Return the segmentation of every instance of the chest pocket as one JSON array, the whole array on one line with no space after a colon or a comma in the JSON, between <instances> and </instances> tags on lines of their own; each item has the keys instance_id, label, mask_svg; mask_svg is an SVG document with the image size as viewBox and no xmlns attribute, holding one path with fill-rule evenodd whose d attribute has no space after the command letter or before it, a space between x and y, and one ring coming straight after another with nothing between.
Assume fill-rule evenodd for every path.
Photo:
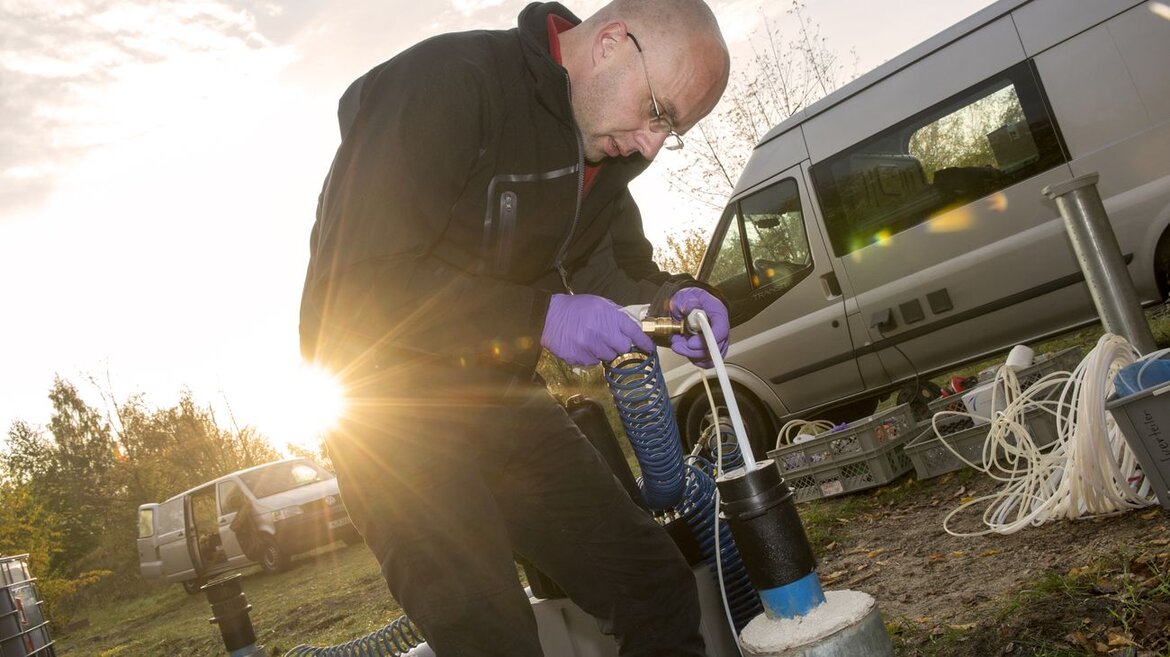
<instances>
[{"instance_id":1,"label":"chest pocket","mask_svg":"<svg viewBox=\"0 0 1170 657\"><path fill-rule=\"evenodd\" d=\"M511 277L531 274L550 265L561 242L569 232L577 212L577 178L578 166L574 165L558 170L532 174L502 174L494 177L488 187L480 250L481 263L486 273Z\"/></svg>"}]
</instances>

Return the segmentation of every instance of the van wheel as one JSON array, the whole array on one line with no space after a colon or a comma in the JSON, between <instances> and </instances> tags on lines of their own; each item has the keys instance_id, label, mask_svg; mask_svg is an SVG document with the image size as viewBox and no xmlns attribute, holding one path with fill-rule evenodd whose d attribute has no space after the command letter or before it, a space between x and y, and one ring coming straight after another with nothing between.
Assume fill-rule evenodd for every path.
<instances>
[{"instance_id":1,"label":"van wheel","mask_svg":"<svg viewBox=\"0 0 1170 657\"><path fill-rule=\"evenodd\" d=\"M259 562L260 565L265 572L274 573L282 571L286 569L289 563L289 558L279 546L273 537L265 534L260 540L261 546L261 552Z\"/></svg>"},{"instance_id":2,"label":"van wheel","mask_svg":"<svg viewBox=\"0 0 1170 657\"><path fill-rule=\"evenodd\" d=\"M184 590L187 594L192 595L199 593L204 583L201 577L196 579L186 580L181 583Z\"/></svg>"},{"instance_id":3,"label":"van wheel","mask_svg":"<svg viewBox=\"0 0 1170 657\"><path fill-rule=\"evenodd\" d=\"M742 389L736 388L736 399L743 423L756 460L764 460L774 438L774 432L768 412L754 396ZM713 421L710 406L705 394L700 394L688 407L681 431L684 448L689 452L705 433L709 434L713 427ZM718 390L712 390L715 401L720 433L732 434L732 425L722 393Z\"/></svg>"},{"instance_id":4,"label":"van wheel","mask_svg":"<svg viewBox=\"0 0 1170 657\"><path fill-rule=\"evenodd\" d=\"M364 540L360 533L351 525L341 533L340 539L348 546L353 546L362 544Z\"/></svg>"},{"instance_id":5,"label":"van wheel","mask_svg":"<svg viewBox=\"0 0 1170 657\"><path fill-rule=\"evenodd\" d=\"M1165 302L1170 296L1170 231L1166 231L1159 239L1154 254L1155 279L1161 299Z\"/></svg>"}]
</instances>

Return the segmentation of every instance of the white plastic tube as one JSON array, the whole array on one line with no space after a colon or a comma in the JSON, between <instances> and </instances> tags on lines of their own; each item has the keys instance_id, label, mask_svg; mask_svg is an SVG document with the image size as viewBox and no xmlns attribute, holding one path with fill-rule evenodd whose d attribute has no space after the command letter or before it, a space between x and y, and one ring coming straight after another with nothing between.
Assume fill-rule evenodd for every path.
<instances>
[{"instance_id":1,"label":"white plastic tube","mask_svg":"<svg viewBox=\"0 0 1170 657\"><path fill-rule=\"evenodd\" d=\"M697 329L703 336L721 388L738 446L744 458L744 468L749 472L756 469L756 460L752 451L733 390L721 354L718 343L714 336L709 320L705 312L701 310L694 310L688 316L687 320L692 329Z\"/></svg>"}]
</instances>

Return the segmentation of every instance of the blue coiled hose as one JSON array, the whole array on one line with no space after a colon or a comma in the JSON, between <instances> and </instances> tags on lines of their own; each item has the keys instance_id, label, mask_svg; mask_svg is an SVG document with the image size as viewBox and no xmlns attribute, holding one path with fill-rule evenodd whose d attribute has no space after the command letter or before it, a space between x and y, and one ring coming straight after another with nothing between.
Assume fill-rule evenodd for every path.
<instances>
[{"instance_id":1,"label":"blue coiled hose","mask_svg":"<svg viewBox=\"0 0 1170 657\"><path fill-rule=\"evenodd\" d=\"M744 458L734 433L729 426L721 424L708 429L698 442L692 455L697 455L701 452L709 452L713 459L716 451L712 434L718 432L721 444L718 448L722 462L720 470L726 473L744 466Z\"/></svg>"},{"instance_id":2,"label":"blue coiled hose","mask_svg":"<svg viewBox=\"0 0 1170 657\"><path fill-rule=\"evenodd\" d=\"M347 643L325 647L297 646L285 654L285 657L400 657L424 642L422 634L405 614L383 628Z\"/></svg>"},{"instance_id":3,"label":"blue coiled hose","mask_svg":"<svg viewBox=\"0 0 1170 657\"><path fill-rule=\"evenodd\" d=\"M718 523L718 547L721 563L717 568L715 528L717 508L714 465L702 457L690 456L686 465L686 490L684 500L677 510L687 523L700 547L700 552L716 578L721 567L728 606L736 633L740 632L750 620L764 612L759 595L751 583L727 523Z\"/></svg>"},{"instance_id":4,"label":"blue coiled hose","mask_svg":"<svg viewBox=\"0 0 1170 657\"><path fill-rule=\"evenodd\" d=\"M632 445L642 473L642 494L649 508L659 511L675 507L681 502L685 483L682 465L682 446L657 354L644 354L635 352L620 357L605 366L605 378L612 394L625 431Z\"/></svg>"},{"instance_id":5,"label":"blue coiled hose","mask_svg":"<svg viewBox=\"0 0 1170 657\"><path fill-rule=\"evenodd\" d=\"M688 463L684 464L680 437L657 354L630 353L605 366L605 376L615 400L617 410L643 472L642 491L648 505L659 510L673 508L685 519L699 545L702 556L717 578L715 537L716 503L715 469L711 462L698 456L688 457ZM762 604L749 579L727 524L719 525L719 550L724 585L733 622L737 633L753 618L763 612ZM734 468L743 464L743 457L733 435L727 440L724 432L716 425L722 447L724 468Z\"/></svg>"}]
</instances>

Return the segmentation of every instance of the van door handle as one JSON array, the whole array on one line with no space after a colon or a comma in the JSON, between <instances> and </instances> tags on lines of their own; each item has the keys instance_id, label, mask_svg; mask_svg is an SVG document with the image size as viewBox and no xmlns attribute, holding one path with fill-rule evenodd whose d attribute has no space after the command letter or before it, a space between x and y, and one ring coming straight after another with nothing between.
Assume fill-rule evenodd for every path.
<instances>
[{"instance_id":1,"label":"van door handle","mask_svg":"<svg viewBox=\"0 0 1170 657\"><path fill-rule=\"evenodd\" d=\"M827 300L831 300L840 297L842 293L839 282L834 271L830 271L820 277L824 293Z\"/></svg>"}]
</instances>

